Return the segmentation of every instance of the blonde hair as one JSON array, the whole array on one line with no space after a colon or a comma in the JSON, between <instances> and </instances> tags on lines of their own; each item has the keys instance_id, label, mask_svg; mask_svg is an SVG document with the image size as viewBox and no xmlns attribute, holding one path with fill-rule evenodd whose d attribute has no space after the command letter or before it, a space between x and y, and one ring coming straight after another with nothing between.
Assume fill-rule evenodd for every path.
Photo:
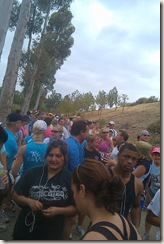
<instances>
[{"instance_id":1,"label":"blonde hair","mask_svg":"<svg viewBox=\"0 0 164 244\"><path fill-rule=\"evenodd\" d=\"M88 135L86 140L88 141L86 142L93 142L98 139L99 139L99 135L95 134L91 134L89 135Z\"/></svg>"},{"instance_id":2,"label":"blonde hair","mask_svg":"<svg viewBox=\"0 0 164 244\"><path fill-rule=\"evenodd\" d=\"M59 132L63 133L63 126L62 126L58 124L56 125L54 125L53 128L54 130L54 128L58 130Z\"/></svg>"},{"instance_id":3,"label":"blonde hair","mask_svg":"<svg viewBox=\"0 0 164 244\"><path fill-rule=\"evenodd\" d=\"M42 140L45 134L45 130L40 130L40 127L39 126L35 126L32 130L33 134L33 138L34 142L36 140Z\"/></svg>"},{"instance_id":4,"label":"blonde hair","mask_svg":"<svg viewBox=\"0 0 164 244\"><path fill-rule=\"evenodd\" d=\"M104 131L108 131L109 133L109 128L107 127L103 127L100 132L100 135L101 137Z\"/></svg>"}]
</instances>

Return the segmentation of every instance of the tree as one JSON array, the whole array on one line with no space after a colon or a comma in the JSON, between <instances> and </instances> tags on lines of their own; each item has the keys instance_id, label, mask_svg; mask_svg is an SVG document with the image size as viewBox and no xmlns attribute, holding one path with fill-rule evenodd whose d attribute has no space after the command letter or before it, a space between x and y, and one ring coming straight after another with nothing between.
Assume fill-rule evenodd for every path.
<instances>
[{"instance_id":1,"label":"tree","mask_svg":"<svg viewBox=\"0 0 164 244\"><path fill-rule=\"evenodd\" d=\"M0 100L0 121L4 121L7 115L11 112L11 108L13 101L15 88L17 79L17 75L19 66L19 62L21 57L22 48L24 40L24 37L28 20L29 20L29 15L31 3L31 1L27 0L23 0L21 6L21 8L18 22L17 26L13 40L10 52L8 59L7 67L5 75L3 82L1 95Z\"/></svg>"},{"instance_id":2,"label":"tree","mask_svg":"<svg viewBox=\"0 0 164 244\"><path fill-rule=\"evenodd\" d=\"M56 93L56 91L54 91L49 95L48 96L45 100L45 104L46 108L47 111L52 112L54 113L59 106L62 100L62 95L60 93Z\"/></svg>"},{"instance_id":3,"label":"tree","mask_svg":"<svg viewBox=\"0 0 164 244\"><path fill-rule=\"evenodd\" d=\"M110 108L112 108L114 104L117 108L118 102L118 92L116 87L114 87L114 88L110 90L107 96L107 102Z\"/></svg>"},{"instance_id":4,"label":"tree","mask_svg":"<svg viewBox=\"0 0 164 244\"><path fill-rule=\"evenodd\" d=\"M82 105L81 103L82 110L88 112L86 111L90 111L94 108L92 107L95 107L95 101L94 97L91 92L87 92L89 93L82 94L81 101Z\"/></svg>"},{"instance_id":5,"label":"tree","mask_svg":"<svg viewBox=\"0 0 164 244\"><path fill-rule=\"evenodd\" d=\"M25 85L25 98L26 102L22 107L22 113L26 113L28 109L32 96L33 90L37 87L39 91L37 97L38 102L42 91L55 84L55 80L54 76L57 70L63 65L64 61L70 54L70 49L74 42L71 36L75 29L74 28L71 23L72 15L70 11L65 7L65 4L70 1L63 2L64 6L51 5L49 1L49 7L46 6L46 12L44 24L40 40L34 42L33 47L31 51L31 57L34 56L36 57L32 60L31 65L28 64L26 67L27 71L25 69L25 76L23 77L24 81L23 85ZM49 19L50 10L56 6L56 8L60 7L58 11L52 14ZM28 72L32 73L32 77L27 76Z\"/></svg>"},{"instance_id":6,"label":"tree","mask_svg":"<svg viewBox=\"0 0 164 244\"><path fill-rule=\"evenodd\" d=\"M122 113L124 110L124 108L126 104L126 102L129 98L128 99L128 95L124 94L123 93L121 97L122 101Z\"/></svg>"},{"instance_id":7,"label":"tree","mask_svg":"<svg viewBox=\"0 0 164 244\"><path fill-rule=\"evenodd\" d=\"M157 97L153 96L151 96L147 99L147 103L151 103L158 102L159 101Z\"/></svg>"},{"instance_id":8,"label":"tree","mask_svg":"<svg viewBox=\"0 0 164 244\"><path fill-rule=\"evenodd\" d=\"M96 99L96 103L101 111L102 108L103 109L105 109L105 107L107 103L107 95L105 91L103 90L101 91L99 91L98 96L97 94L95 101Z\"/></svg>"},{"instance_id":9,"label":"tree","mask_svg":"<svg viewBox=\"0 0 164 244\"><path fill-rule=\"evenodd\" d=\"M1 0L0 3L0 59L1 57L1 56L3 48L5 41L5 39L7 32L9 24L10 17L13 3L13 0Z\"/></svg>"}]
</instances>

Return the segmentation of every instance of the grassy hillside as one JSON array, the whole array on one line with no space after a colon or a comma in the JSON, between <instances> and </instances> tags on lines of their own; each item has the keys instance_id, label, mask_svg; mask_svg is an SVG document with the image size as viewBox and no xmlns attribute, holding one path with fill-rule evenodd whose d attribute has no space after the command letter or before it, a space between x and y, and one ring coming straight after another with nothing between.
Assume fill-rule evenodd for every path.
<instances>
[{"instance_id":1,"label":"grassy hillside","mask_svg":"<svg viewBox=\"0 0 164 244\"><path fill-rule=\"evenodd\" d=\"M115 108L96 111L83 113L82 116L85 120L86 119L93 121L99 121L101 126L103 126L107 124L110 120L114 120L115 122L115 130L124 129L129 133L129 141L133 143L136 143L137 139L136 139L138 134L141 130L146 129L151 124L160 120L160 101L155 103L140 104L132 107L125 107L123 112L122 113L122 108L117 108L115 111ZM149 141L153 144L160 144L160 136L158 135L151 135L150 137L151 141Z\"/></svg>"}]
</instances>

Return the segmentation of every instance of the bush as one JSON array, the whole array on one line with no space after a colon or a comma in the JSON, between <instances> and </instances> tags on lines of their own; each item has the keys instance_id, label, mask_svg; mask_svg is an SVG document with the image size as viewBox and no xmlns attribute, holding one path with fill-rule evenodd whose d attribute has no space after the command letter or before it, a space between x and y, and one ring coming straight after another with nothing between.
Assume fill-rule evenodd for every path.
<instances>
[{"instance_id":1,"label":"bush","mask_svg":"<svg viewBox=\"0 0 164 244\"><path fill-rule=\"evenodd\" d=\"M159 120L155 122L150 124L147 128L148 131L154 134L159 134L160 136L160 120Z\"/></svg>"}]
</instances>

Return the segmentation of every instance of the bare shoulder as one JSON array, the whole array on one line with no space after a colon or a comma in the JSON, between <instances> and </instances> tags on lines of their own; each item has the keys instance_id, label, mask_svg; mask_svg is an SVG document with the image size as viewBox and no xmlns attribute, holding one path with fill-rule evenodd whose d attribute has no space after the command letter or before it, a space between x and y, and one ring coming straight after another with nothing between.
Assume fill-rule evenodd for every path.
<instances>
[{"instance_id":1,"label":"bare shoulder","mask_svg":"<svg viewBox=\"0 0 164 244\"><path fill-rule=\"evenodd\" d=\"M18 153L19 154L24 154L26 150L26 145L23 145L19 148Z\"/></svg>"},{"instance_id":2,"label":"bare shoulder","mask_svg":"<svg viewBox=\"0 0 164 244\"><path fill-rule=\"evenodd\" d=\"M105 237L105 236L98 232L92 231L91 231L87 233L82 240L107 240Z\"/></svg>"}]
</instances>

